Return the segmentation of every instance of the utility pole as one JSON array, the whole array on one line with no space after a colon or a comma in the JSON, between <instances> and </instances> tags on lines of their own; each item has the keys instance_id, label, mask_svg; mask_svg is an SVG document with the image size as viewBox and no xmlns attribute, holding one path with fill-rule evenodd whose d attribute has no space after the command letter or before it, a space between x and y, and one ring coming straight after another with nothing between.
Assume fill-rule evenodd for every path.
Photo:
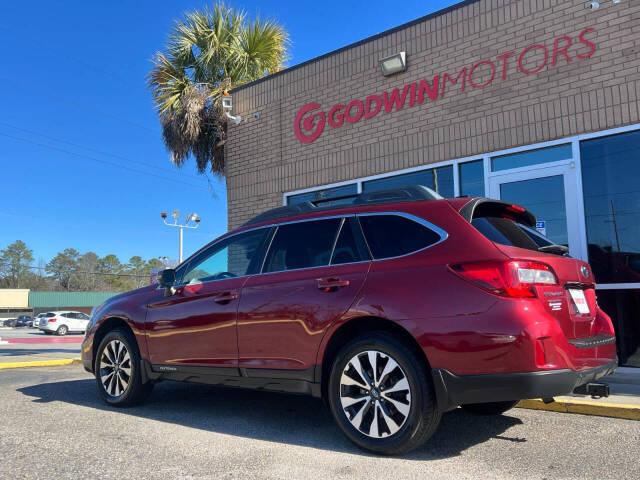
<instances>
[{"instance_id":1,"label":"utility pole","mask_svg":"<svg viewBox=\"0 0 640 480\"><path fill-rule=\"evenodd\" d=\"M617 251L620 252L620 244L618 230L616 218L616 213L613 200L611 200L612 221L614 229L617 247Z\"/></svg>"},{"instance_id":2,"label":"utility pole","mask_svg":"<svg viewBox=\"0 0 640 480\"><path fill-rule=\"evenodd\" d=\"M190 229L194 229L198 228L201 220L199 216L195 212L186 215L185 222L186 223L182 224L178 223L178 219L180 214L179 210L173 210L171 214L173 220L172 224L167 222L167 212L161 212L161 216L165 225L179 228L179 263L182 263L183 259L183 229L187 228Z\"/></svg>"}]
</instances>

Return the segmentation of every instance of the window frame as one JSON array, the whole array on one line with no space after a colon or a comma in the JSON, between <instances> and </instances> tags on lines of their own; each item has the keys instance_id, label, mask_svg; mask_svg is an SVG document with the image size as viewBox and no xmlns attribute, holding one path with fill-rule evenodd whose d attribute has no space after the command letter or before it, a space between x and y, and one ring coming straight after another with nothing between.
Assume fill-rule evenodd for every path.
<instances>
[{"instance_id":1,"label":"window frame","mask_svg":"<svg viewBox=\"0 0 640 480\"><path fill-rule=\"evenodd\" d=\"M274 228L272 234L264 253L261 267L259 272L252 275L268 275L307 270L320 268L335 267L339 267L345 265L350 265L372 261L372 257L355 262L336 264L332 264L333 256L338 238L345 222L351 219L355 219L357 214L353 213L352 214L330 215L283 222L271 225ZM267 257L271 250L272 244L279 228L286 225L316 221L330 220L332 219L340 219L341 221L337 229L333 240L328 264L324 265L265 272L264 269ZM360 245L363 249L370 257L370 253L362 232L356 232L356 242L365 242Z\"/></svg>"},{"instance_id":2,"label":"window frame","mask_svg":"<svg viewBox=\"0 0 640 480\"><path fill-rule=\"evenodd\" d=\"M189 284L183 282L184 276L193 262L197 262L204 258L208 258L215 253L209 253L218 248L222 242L230 241L238 236L260 230L268 230L256 252L256 259L251 259L249 266L256 262L262 267L266 254L265 246L270 246L274 231L273 225L266 225L233 233L220 238L209 245L204 247L187 260L176 269L176 278L175 287L183 287ZM221 279L215 279L199 282L199 284L207 284L220 281L248 277L260 273L260 269L256 272L238 276ZM260 254L263 257L260 259Z\"/></svg>"},{"instance_id":3,"label":"window frame","mask_svg":"<svg viewBox=\"0 0 640 480\"><path fill-rule=\"evenodd\" d=\"M372 261L373 259L360 224L356 217L356 213L347 217L344 217L334 241L330 259L329 266L334 266L349 265ZM336 247L344 226L348 223L352 231L358 252L364 258L358 261L335 264L333 262Z\"/></svg>"}]
</instances>

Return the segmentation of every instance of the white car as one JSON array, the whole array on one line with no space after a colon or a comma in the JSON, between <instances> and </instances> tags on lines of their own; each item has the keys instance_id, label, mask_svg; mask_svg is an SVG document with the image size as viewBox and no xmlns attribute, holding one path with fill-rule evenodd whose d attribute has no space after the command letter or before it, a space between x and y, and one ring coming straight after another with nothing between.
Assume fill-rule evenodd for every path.
<instances>
[{"instance_id":1,"label":"white car","mask_svg":"<svg viewBox=\"0 0 640 480\"><path fill-rule=\"evenodd\" d=\"M40 320L47 314L45 313L41 313L33 317L33 323L32 327L37 329L38 327L39 329Z\"/></svg>"},{"instance_id":2,"label":"white car","mask_svg":"<svg viewBox=\"0 0 640 480\"><path fill-rule=\"evenodd\" d=\"M90 319L89 315L81 312L69 311L56 311L46 313L41 317L38 326L39 329L46 333L55 333L58 335L65 335L70 332L75 332L84 333L86 329Z\"/></svg>"}]
</instances>

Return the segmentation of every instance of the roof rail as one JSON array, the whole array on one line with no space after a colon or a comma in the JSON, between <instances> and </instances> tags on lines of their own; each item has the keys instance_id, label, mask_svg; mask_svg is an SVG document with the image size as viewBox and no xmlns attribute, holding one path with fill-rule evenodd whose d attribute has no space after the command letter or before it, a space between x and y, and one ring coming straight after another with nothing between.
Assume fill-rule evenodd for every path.
<instances>
[{"instance_id":1,"label":"roof rail","mask_svg":"<svg viewBox=\"0 0 640 480\"><path fill-rule=\"evenodd\" d=\"M443 199L443 197L431 189L422 185L408 185L398 188L388 189L362 193L354 200L354 205L361 205L400 202L415 201L436 200Z\"/></svg>"},{"instance_id":2,"label":"roof rail","mask_svg":"<svg viewBox=\"0 0 640 480\"><path fill-rule=\"evenodd\" d=\"M286 206L274 208L266 211L252 218L242 225L245 226L265 221L306 213L339 209L350 206L362 206L367 205L400 202L435 200L443 199L444 198L431 189L421 185L410 185L402 187L390 189L380 190L372 192L366 192L354 197L351 205L347 204L324 206L322 204L318 205L308 201ZM323 199L324 202L332 199Z\"/></svg>"},{"instance_id":3,"label":"roof rail","mask_svg":"<svg viewBox=\"0 0 640 480\"><path fill-rule=\"evenodd\" d=\"M307 201L291 205L274 208L261 213L247 221L243 226L261 222L285 217L305 213L316 211L320 209L312 203Z\"/></svg>"}]
</instances>

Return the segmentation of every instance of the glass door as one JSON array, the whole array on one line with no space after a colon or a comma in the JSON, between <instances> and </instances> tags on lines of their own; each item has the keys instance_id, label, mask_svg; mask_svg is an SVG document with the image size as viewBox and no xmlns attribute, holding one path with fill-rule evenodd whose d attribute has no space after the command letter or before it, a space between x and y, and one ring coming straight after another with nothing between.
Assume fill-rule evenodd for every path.
<instances>
[{"instance_id":1,"label":"glass door","mask_svg":"<svg viewBox=\"0 0 640 480\"><path fill-rule=\"evenodd\" d=\"M544 167L538 165L530 169L519 168L516 172L508 173L492 174L489 179L489 196L519 205L532 212L536 217L537 222L536 229L556 244L568 246L572 257L586 259L583 242L580 242L577 187L575 171L571 164L567 164Z\"/></svg>"}]
</instances>

